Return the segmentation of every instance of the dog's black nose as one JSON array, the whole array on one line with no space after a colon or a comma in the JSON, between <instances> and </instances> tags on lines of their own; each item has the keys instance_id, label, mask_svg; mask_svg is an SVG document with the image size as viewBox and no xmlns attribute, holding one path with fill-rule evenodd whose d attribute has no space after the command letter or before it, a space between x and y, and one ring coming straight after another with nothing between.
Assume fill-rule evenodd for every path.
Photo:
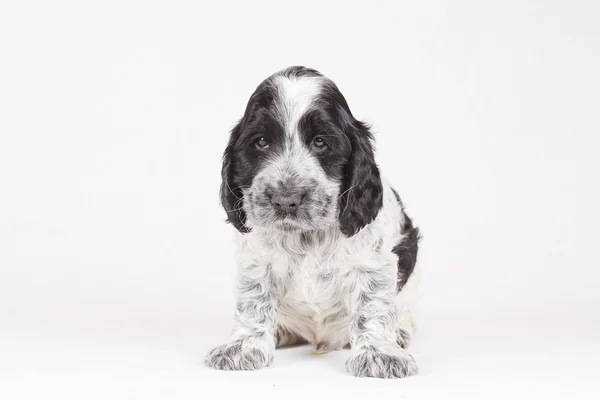
<instances>
[{"instance_id":1,"label":"dog's black nose","mask_svg":"<svg viewBox=\"0 0 600 400\"><path fill-rule=\"evenodd\" d=\"M275 195L271 197L271 203L277 211L288 214L289 213L293 213L297 211L302 201L302 196L298 195Z\"/></svg>"}]
</instances>

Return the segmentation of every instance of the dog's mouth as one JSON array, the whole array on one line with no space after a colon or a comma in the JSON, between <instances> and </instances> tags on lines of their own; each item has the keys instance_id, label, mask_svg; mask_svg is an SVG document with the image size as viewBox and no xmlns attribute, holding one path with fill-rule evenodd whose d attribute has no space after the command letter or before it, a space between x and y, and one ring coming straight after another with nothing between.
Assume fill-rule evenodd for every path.
<instances>
[{"instance_id":1,"label":"dog's mouth","mask_svg":"<svg viewBox=\"0 0 600 400\"><path fill-rule=\"evenodd\" d=\"M293 232L297 231L302 230L302 228L298 220L298 216L289 215L289 214L278 218L273 227L287 232Z\"/></svg>"},{"instance_id":2,"label":"dog's mouth","mask_svg":"<svg viewBox=\"0 0 600 400\"><path fill-rule=\"evenodd\" d=\"M298 219L298 211L294 212L283 212L275 210L274 212L276 217L278 221L289 221L287 222L299 220Z\"/></svg>"}]
</instances>

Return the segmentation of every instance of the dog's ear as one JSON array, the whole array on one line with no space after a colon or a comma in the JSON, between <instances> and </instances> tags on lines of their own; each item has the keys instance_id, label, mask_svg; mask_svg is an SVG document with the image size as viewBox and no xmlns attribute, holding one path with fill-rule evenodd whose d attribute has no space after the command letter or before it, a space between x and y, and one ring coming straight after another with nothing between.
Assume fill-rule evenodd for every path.
<instances>
[{"instance_id":1,"label":"dog's ear","mask_svg":"<svg viewBox=\"0 0 600 400\"><path fill-rule=\"evenodd\" d=\"M375 219L383 205L383 187L378 167L375 161L372 143L373 137L367 126L351 117L351 121L347 121L345 128L346 133L351 142L352 152L346 167L342 188L342 194L340 198L340 211L339 220L342 233L349 237L353 235Z\"/></svg>"},{"instance_id":2,"label":"dog's ear","mask_svg":"<svg viewBox=\"0 0 600 400\"><path fill-rule=\"evenodd\" d=\"M238 123L231 132L229 141L222 158L222 168L221 172L222 180L220 191L221 203L227 215L227 222L231 223L238 231L245 233L249 231L245 224L246 220L246 215L243 209L243 193L241 188L235 184L233 162L234 164L234 146L239 135L240 127L240 123Z\"/></svg>"}]
</instances>

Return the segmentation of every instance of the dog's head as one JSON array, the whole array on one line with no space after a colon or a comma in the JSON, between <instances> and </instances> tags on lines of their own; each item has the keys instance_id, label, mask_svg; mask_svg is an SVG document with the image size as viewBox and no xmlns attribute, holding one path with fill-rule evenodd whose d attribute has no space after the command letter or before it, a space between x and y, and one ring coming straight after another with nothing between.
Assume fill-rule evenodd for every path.
<instances>
[{"instance_id":1,"label":"dog's head","mask_svg":"<svg viewBox=\"0 0 600 400\"><path fill-rule=\"evenodd\" d=\"M292 67L274 74L260 84L250 98L243 117L233 129L223 157L221 199L229 220L241 233L259 227L301 232L327 229L337 224L345 236L352 236L375 218L382 206L382 185L378 168L374 159L371 134L367 126L353 117L345 99L333 82L314 70L303 67Z\"/></svg>"}]
</instances>

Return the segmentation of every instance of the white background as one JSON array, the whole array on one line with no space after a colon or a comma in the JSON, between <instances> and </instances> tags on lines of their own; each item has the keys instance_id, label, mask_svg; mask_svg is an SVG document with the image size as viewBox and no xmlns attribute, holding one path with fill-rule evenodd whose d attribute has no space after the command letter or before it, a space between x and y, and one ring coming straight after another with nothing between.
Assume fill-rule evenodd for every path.
<instances>
[{"instance_id":1,"label":"white background","mask_svg":"<svg viewBox=\"0 0 600 400\"><path fill-rule=\"evenodd\" d=\"M597 376L600 371L600 258L598 254L600 115L600 8L596 1L255 1L152 1L0 1L0 399L218 399L233 395L245 398L387 398L391 399L598 398ZM207 349L227 339L233 310L232 227L223 223L224 213L219 205L220 159L230 129L243 112L248 97L262 79L281 68L298 64L318 69L337 82L357 117L374 124L381 169L395 185L424 235L420 257L424 277L419 332L411 350L422 368L418 376L396 381L351 378L344 372L345 351L314 358L309 347L277 351L274 366L256 373L230 373L207 370L201 362Z\"/></svg>"}]
</instances>

